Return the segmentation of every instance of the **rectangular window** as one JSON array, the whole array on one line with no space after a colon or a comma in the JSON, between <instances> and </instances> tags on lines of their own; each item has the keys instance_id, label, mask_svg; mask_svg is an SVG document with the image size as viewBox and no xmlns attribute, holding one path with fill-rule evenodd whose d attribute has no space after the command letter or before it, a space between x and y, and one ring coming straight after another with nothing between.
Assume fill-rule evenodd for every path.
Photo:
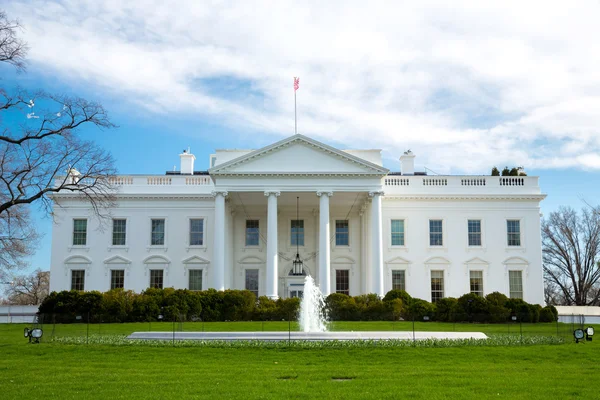
<instances>
[{"instance_id":1,"label":"rectangular window","mask_svg":"<svg viewBox=\"0 0 600 400\"><path fill-rule=\"evenodd\" d=\"M429 220L430 242L430 246L443 246L443 220Z\"/></svg>"},{"instance_id":2,"label":"rectangular window","mask_svg":"<svg viewBox=\"0 0 600 400\"><path fill-rule=\"evenodd\" d=\"M258 297L259 289L259 270L257 269L246 269L245 284L245 289L250 291L255 294L256 297Z\"/></svg>"},{"instance_id":3,"label":"rectangular window","mask_svg":"<svg viewBox=\"0 0 600 400\"><path fill-rule=\"evenodd\" d=\"M392 290L406 290L405 287L405 271L403 270L392 270Z\"/></svg>"},{"instance_id":4,"label":"rectangular window","mask_svg":"<svg viewBox=\"0 0 600 400\"><path fill-rule=\"evenodd\" d=\"M391 220L391 240L392 246L404 246L405 244L404 224L404 220Z\"/></svg>"},{"instance_id":5,"label":"rectangular window","mask_svg":"<svg viewBox=\"0 0 600 400\"><path fill-rule=\"evenodd\" d=\"M161 289L163 288L163 270L150 270L150 288L154 288Z\"/></svg>"},{"instance_id":6,"label":"rectangular window","mask_svg":"<svg viewBox=\"0 0 600 400\"><path fill-rule=\"evenodd\" d=\"M202 289L202 278L203 280L202 274L203 270L190 270L188 271L189 275L189 290L197 291L201 291Z\"/></svg>"},{"instance_id":7,"label":"rectangular window","mask_svg":"<svg viewBox=\"0 0 600 400\"><path fill-rule=\"evenodd\" d=\"M189 246L203 246L203 235L204 219L190 219L190 227Z\"/></svg>"},{"instance_id":8,"label":"rectangular window","mask_svg":"<svg viewBox=\"0 0 600 400\"><path fill-rule=\"evenodd\" d=\"M300 246L304 246L304 220L291 220L291 245L294 246L298 245Z\"/></svg>"},{"instance_id":9,"label":"rectangular window","mask_svg":"<svg viewBox=\"0 0 600 400\"><path fill-rule=\"evenodd\" d=\"M71 284L71 290L82 291L84 290L85 284L85 270L72 270L71 273L72 277Z\"/></svg>"},{"instance_id":10,"label":"rectangular window","mask_svg":"<svg viewBox=\"0 0 600 400\"><path fill-rule=\"evenodd\" d=\"M245 246L259 246L259 220L246 220L246 231Z\"/></svg>"},{"instance_id":11,"label":"rectangular window","mask_svg":"<svg viewBox=\"0 0 600 400\"><path fill-rule=\"evenodd\" d=\"M336 293L340 293L344 294L349 295L349 270L336 270Z\"/></svg>"},{"instance_id":12,"label":"rectangular window","mask_svg":"<svg viewBox=\"0 0 600 400\"><path fill-rule=\"evenodd\" d=\"M349 220L336 220L335 230L335 236L336 246L349 246Z\"/></svg>"},{"instance_id":13,"label":"rectangular window","mask_svg":"<svg viewBox=\"0 0 600 400\"><path fill-rule=\"evenodd\" d=\"M112 246L126 246L126 219L113 219Z\"/></svg>"},{"instance_id":14,"label":"rectangular window","mask_svg":"<svg viewBox=\"0 0 600 400\"><path fill-rule=\"evenodd\" d=\"M73 219L73 245L79 245L84 246L87 242L87 219Z\"/></svg>"},{"instance_id":15,"label":"rectangular window","mask_svg":"<svg viewBox=\"0 0 600 400\"><path fill-rule=\"evenodd\" d=\"M111 270L111 279L110 290L115 289L124 288L124 270Z\"/></svg>"},{"instance_id":16,"label":"rectangular window","mask_svg":"<svg viewBox=\"0 0 600 400\"><path fill-rule=\"evenodd\" d=\"M470 271L470 292L474 294L476 294L482 297L483 297L483 275L482 271Z\"/></svg>"},{"instance_id":17,"label":"rectangular window","mask_svg":"<svg viewBox=\"0 0 600 400\"><path fill-rule=\"evenodd\" d=\"M165 219L151 219L151 245L159 245L161 246L165 244Z\"/></svg>"},{"instance_id":18,"label":"rectangular window","mask_svg":"<svg viewBox=\"0 0 600 400\"><path fill-rule=\"evenodd\" d=\"M432 303L436 302L444 297L444 271L431 271L431 299Z\"/></svg>"},{"instance_id":19,"label":"rectangular window","mask_svg":"<svg viewBox=\"0 0 600 400\"><path fill-rule=\"evenodd\" d=\"M481 246L481 220L468 220L468 242L469 246Z\"/></svg>"},{"instance_id":20,"label":"rectangular window","mask_svg":"<svg viewBox=\"0 0 600 400\"><path fill-rule=\"evenodd\" d=\"M522 275L522 271L509 271L509 297L514 298L523 299L523 288Z\"/></svg>"},{"instance_id":21,"label":"rectangular window","mask_svg":"<svg viewBox=\"0 0 600 400\"><path fill-rule=\"evenodd\" d=\"M507 220L507 238L508 246L521 246L520 222L519 220Z\"/></svg>"}]
</instances>

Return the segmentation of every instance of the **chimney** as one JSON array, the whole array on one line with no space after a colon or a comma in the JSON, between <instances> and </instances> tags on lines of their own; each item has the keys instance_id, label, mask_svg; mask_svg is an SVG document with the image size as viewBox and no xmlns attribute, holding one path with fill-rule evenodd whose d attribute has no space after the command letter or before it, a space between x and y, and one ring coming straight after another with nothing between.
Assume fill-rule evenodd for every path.
<instances>
[{"instance_id":1,"label":"chimney","mask_svg":"<svg viewBox=\"0 0 600 400\"><path fill-rule=\"evenodd\" d=\"M181 164L181 174L189 175L193 175L194 169L194 165L195 157L192 153L191 155L189 148L187 150L183 150L183 154L180 154Z\"/></svg>"},{"instance_id":2,"label":"chimney","mask_svg":"<svg viewBox=\"0 0 600 400\"><path fill-rule=\"evenodd\" d=\"M401 167L401 171L402 175L414 175L414 161L415 155L410 151L412 150L408 150L404 152L404 154L400 157Z\"/></svg>"}]
</instances>

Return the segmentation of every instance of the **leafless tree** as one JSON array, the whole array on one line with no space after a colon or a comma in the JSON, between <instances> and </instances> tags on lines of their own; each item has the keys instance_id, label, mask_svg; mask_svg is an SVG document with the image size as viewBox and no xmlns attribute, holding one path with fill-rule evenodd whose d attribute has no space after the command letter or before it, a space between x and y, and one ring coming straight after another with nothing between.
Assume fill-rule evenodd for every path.
<instances>
[{"instance_id":1,"label":"leafless tree","mask_svg":"<svg viewBox=\"0 0 600 400\"><path fill-rule=\"evenodd\" d=\"M96 216L104 216L114 202L114 188L111 177L116 173L112 156L91 141L82 139L79 134L80 129L89 126L105 129L113 127L104 108L100 104L73 97L48 94L42 91L30 93L17 89L10 91L0 87L0 277L9 270L23 265L23 259L34 251L38 237L29 217L30 205L37 204L49 215L54 206L60 206L57 193L87 200ZM7 63L20 70L24 69L27 47L17 34L20 27L17 22L8 20L4 13L0 11L0 68Z\"/></svg>"},{"instance_id":2,"label":"leafless tree","mask_svg":"<svg viewBox=\"0 0 600 400\"><path fill-rule=\"evenodd\" d=\"M26 63L25 59L28 48L26 44L22 39L18 37L18 31L22 28L19 22L15 20L9 20L4 11L0 10L0 62L6 62L13 65L17 70L22 71L25 69Z\"/></svg>"},{"instance_id":3,"label":"leafless tree","mask_svg":"<svg viewBox=\"0 0 600 400\"><path fill-rule=\"evenodd\" d=\"M7 292L8 302L14 305L39 305L49 293L49 272L38 269L29 275L23 275L14 277L10 286Z\"/></svg>"},{"instance_id":4,"label":"leafless tree","mask_svg":"<svg viewBox=\"0 0 600 400\"><path fill-rule=\"evenodd\" d=\"M550 213L549 217L542 222L542 237L544 272L545 278L548 286L556 288L559 293L557 299L567 305L576 305L580 306L593 305L600 305L600 209L596 207L585 206L579 214L573 209L569 207L561 207L558 211Z\"/></svg>"}]
</instances>

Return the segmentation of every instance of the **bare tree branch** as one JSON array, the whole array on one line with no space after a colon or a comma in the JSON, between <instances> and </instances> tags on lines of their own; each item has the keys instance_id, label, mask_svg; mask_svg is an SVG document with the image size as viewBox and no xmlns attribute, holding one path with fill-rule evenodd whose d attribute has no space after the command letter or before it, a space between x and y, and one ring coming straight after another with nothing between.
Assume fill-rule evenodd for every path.
<instances>
[{"instance_id":1,"label":"bare tree branch","mask_svg":"<svg viewBox=\"0 0 600 400\"><path fill-rule=\"evenodd\" d=\"M546 290L553 293L546 293L547 300L552 299L566 305L600 305L600 267L599 263L600 255L600 214L599 209L586 205L579 214L570 207L562 207L557 211L552 213L542 224L542 237L544 272Z\"/></svg>"},{"instance_id":2,"label":"bare tree branch","mask_svg":"<svg viewBox=\"0 0 600 400\"><path fill-rule=\"evenodd\" d=\"M29 206L33 204L39 205L50 216L54 205L60 206L58 193L68 193L88 201L94 212L101 220L108 215L108 211L114 204L114 188L111 177L116 173L112 156L91 141L80 138L78 134L83 127L114 128L105 109L99 104L76 97L51 95L41 91L30 93L18 89L13 94L0 87L0 275L12 269L23 267L25 258L33 253L39 238L30 220ZM18 22L10 21L0 10L0 62L6 62L20 70L24 70L27 47L17 34L21 28ZM3 121L11 121L8 125Z\"/></svg>"},{"instance_id":3,"label":"bare tree branch","mask_svg":"<svg viewBox=\"0 0 600 400\"><path fill-rule=\"evenodd\" d=\"M0 62L6 62L12 65L19 71L24 71L26 67L26 62L25 58L28 50L26 43L18 37L17 32L23 28L17 20L9 20L4 11L0 11Z\"/></svg>"},{"instance_id":4,"label":"bare tree branch","mask_svg":"<svg viewBox=\"0 0 600 400\"><path fill-rule=\"evenodd\" d=\"M49 272L38 269L29 275L13 276L12 283L7 292L9 304L18 305L39 305L49 293Z\"/></svg>"}]
</instances>

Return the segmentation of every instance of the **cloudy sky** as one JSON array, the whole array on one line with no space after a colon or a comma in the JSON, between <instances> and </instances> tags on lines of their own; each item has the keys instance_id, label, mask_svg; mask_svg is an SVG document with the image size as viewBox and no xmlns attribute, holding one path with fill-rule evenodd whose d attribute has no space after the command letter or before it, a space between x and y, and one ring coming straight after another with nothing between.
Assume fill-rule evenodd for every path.
<instances>
[{"instance_id":1,"label":"cloudy sky","mask_svg":"<svg viewBox=\"0 0 600 400\"><path fill-rule=\"evenodd\" d=\"M179 1L168 4L164 1L7 1L2 6L10 17L19 18L25 28L23 35L30 46L28 73L15 75L3 68L0 72L20 86L34 86L102 101L120 128L97 139L117 156L120 171L134 173L161 173L178 163L177 152L190 145L201 167L208 167L208 155L216 147L256 148L294 133L292 76L301 76L298 98L298 131L341 148L383 148L385 163L391 170L399 170L398 156L409 147L417 154L417 166L441 173L488 174L491 166L518 165L542 177L543 191L554 197L545 206L597 198L600 179L600 23L600 1L547 2L524 1L482 2L402 2L350 1L278 2Z\"/></svg>"}]
</instances>

